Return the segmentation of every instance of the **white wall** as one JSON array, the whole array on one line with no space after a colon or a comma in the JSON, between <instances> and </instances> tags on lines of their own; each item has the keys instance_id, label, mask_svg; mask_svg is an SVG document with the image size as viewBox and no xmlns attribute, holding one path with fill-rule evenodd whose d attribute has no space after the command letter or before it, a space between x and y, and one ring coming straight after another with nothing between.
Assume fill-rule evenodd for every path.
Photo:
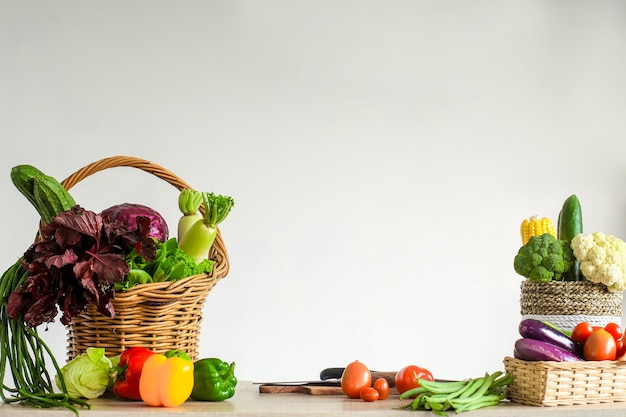
<instances>
[{"instance_id":1,"label":"white wall","mask_svg":"<svg viewBox=\"0 0 626 417\"><path fill-rule=\"evenodd\" d=\"M200 354L236 361L241 380L315 379L324 367L343 366L356 358L377 370L396 370L409 363L423 365L440 378L464 378L503 368L502 358L511 354L519 320L519 278L511 265L520 244L520 220L536 213L556 218L564 198L576 193L583 204L585 231L602 231L626 238L626 118L626 9L622 1L319 1L68 1L42 2L1 0L0 5L0 176L2 199L0 262L7 267L31 244L38 223L36 213L10 182L9 171L15 164L30 163L61 180L87 163L112 155L135 155L166 166L197 188L234 196L237 205L221 228L233 263L230 275L216 287L206 303ZM178 216L175 189L141 172L122 168L97 174L72 190L84 207L97 210L125 201L153 205L174 224ZM65 355L65 332L57 321L43 334L59 358Z\"/></svg>"}]
</instances>

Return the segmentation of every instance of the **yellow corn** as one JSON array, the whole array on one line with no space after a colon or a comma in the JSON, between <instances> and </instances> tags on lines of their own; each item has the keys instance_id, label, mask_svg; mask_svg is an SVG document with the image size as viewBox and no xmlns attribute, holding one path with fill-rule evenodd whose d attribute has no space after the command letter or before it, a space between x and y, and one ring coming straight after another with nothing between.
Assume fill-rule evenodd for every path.
<instances>
[{"instance_id":1,"label":"yellow corn","mask_svg":"<svg viewBox=\"0 0 626 417\"><path fill-rule=\"evenodd\" d=\"M551 220L546 217L533 216L523 220L520 227L520 232L522 240L523 246L529 241L532 236L538 236L547 233L549 233L556 237L556 231L554 226Z\"/></svg>"}]
</instances>

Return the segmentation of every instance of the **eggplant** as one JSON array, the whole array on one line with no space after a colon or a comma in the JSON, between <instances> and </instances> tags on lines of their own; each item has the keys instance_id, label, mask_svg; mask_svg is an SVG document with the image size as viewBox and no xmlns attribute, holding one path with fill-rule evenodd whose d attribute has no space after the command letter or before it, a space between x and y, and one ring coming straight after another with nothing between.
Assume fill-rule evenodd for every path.
<instances>
[{"instance_id":1,"label":"eggplant","mask_svg":"<svg viewBox=\"0 0 626 417\"><path fill-rule=\"evenodd\" d=\"M574 353L544 341L527 338L521 338L516 341L514 347L514 357L524 360L531 361L546 361L569 362L581 361L582 358Z\"/></svg>"},{"instance_id":2,"label":"eggplant","mask_svg":"<svg viewBox=\"0 0 626 417\"><path fill-rule=\"evenodd\" d=\"M529 318L521 321L519 325L519 332L522 337L546 342L566 350L577 355L579 351L579 349L577 345L569 336L555 328L539 320Z\"/></svg>"}]
</instances>

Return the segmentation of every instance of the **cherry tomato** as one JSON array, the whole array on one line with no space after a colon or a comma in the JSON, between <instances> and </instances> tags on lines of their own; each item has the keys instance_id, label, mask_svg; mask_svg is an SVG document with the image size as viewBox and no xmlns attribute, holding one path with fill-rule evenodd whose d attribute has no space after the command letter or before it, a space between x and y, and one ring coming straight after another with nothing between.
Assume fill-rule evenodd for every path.
<instances>
[{"instance_id":1,"label":"cherry tomato","mask_svg":"<svg viewBox=\"0 0 626 417\"><path fill-rule=\"evenodd\" d=\"M613 322L610 322L603 328L611 334L616 341L622 339L623 335L623 331L621 327L617 324Z\"/></svg>"},{"instance_id":2,"label":"cherry tomato","mask_svg":"<svg viewBox=\"0 0 626 417\"><path fill-rule=\"evenodd\" d=\"M590 334L583 347L583 354L585 359L589 361L616 360L617 344L611 333L603 329L597 329Z\"/></svg>"},{"instance_id":3,"label":"cherry tomato","mask_svg":"<svg viewBox=\"0 0 626 417\"><path fill-rule=\"evenodd\" d=\"M390 389L389 382L384 378L378 378L374 383L373 388L378 392L380 400L384 400L388 397Z\"/></svg>"},{"instance_id":4,"label":"cherry tomato","mask_svg":"<svg viewBox=\"0 0 626 417\"><path fill-rule=\"evenodd\" d=\"M353 361L345 368L341 378L341 387L343 392L351 399L359 399L361 389L365 387L371 387L372 380L371 373L365 365L358 361Z\"/></svg>"},{"instance_id":5,"label":"cherry tomato","mask_svg":"<svg viewBox=\"0 0 626 417\"><path fill-rule=\"evenodd\" d=\"M624 360L624 358L626 354L626 344L625 344L623 339L621 339L616 341L616 360Z\"/></svg>"},{"instance_id":6,"label":"cherry tomato","mask_svg":"<svg viewBox=\"0 0 626 417\"><path fill-rule=\"evenodd\" d=\"M395 376L395 386L399 393L403 393L411 389L419 387L418 379L423 379L427 380L432 381L434 380L433 376L430 371L424 368L414 365L408 365L400 370Z\"/></svg>"},{"instance_id":7,"label":"cherry tomato","mask_svg":"<svg viewBox=\"0 0 626 417\"><path fill-rule=\"evenodd\" d=\"M368 386L367 387L363 387L360 391L360 398L364 401L369 402L373 402L378 400L379 398L379 393L375 388Z\"/></svg>"},{"instance_id":8,"label":"cherry tomato","mask_svg":"<svg viewBox=\"0 0 626 417\"><path fill-rule=\"evenodd\" d=\"M576 325L572 331L570 338L576 343L580 344L582 346L593 331L593 327L590 323L586 322L581 322Z\"/></svg>"}]
</instances>

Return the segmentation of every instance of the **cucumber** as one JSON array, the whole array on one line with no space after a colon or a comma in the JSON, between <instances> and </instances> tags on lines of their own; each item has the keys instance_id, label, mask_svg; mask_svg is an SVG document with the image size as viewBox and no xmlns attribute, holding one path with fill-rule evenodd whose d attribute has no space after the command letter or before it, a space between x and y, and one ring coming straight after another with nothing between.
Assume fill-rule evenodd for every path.
<instances>
[{"instance_id":1,"label":"cucumber","mask_svg":"<svg viewBox=\"0 0 626 417\"><path fill-rule=\"evenodd\" d=\"M565 200L565 201L559 215L557 231L557 237L561 240L565 241L568 245L571 245L571 240L577 235L583 232L582 212L580 202L576 195L572 195ZM580 265L579 261L575 261L573 267L564 274L564 280L569 281L579 281L583 279L580 270Z\"/></svg>"},{"instance_id":2,"label":"cucumber","mask_svg":"<svg viewBox=\"0 0 626 417\"><path fill-rule=\"evenodd\" d=\"M69 210L77 204L68 191L54 178L50 176L45 175L35 177L34 182L34 197L37 204L36 207L44 223L48 223L54 219L59 213Z\"/></svg>"},{"instance_id":3,"label":"cucumber","mask_svg":"<svg viewBox=\"0 0 626 417\"><path fill-rule=\"evenodd\" d=\"M48 223L60 213L70 209L77 204L69 192L62 186L60 182L31 165L20 165L15 167L11 171L11 178L13 183L16 187L31 203L40 215L44 223Z\"/></svg>"},{"instance_id":4,"label":"cucumber","mask_svg":"<svg viewBox=\"0 0 626 417\"><path fill-rule=\"evenodd\" d=\"M34 196L34 177L46 175L38 169L31 165L19 165L12 168L10 175L14 185L28 200L33 206L37 206Z\"/></svg>"},{"instance_id":5,"label":"cucumber","mask_svg":"<svg viewBox=\"0 0 626 417\"><path fill-rule=\"evenodd\" d=\"M576 195L572 195L566 199L559 215L559 234L558 238L565 241L570 242L574 236L583 232L582 215L581 205Z\"/></svg>"}]
</instances>

